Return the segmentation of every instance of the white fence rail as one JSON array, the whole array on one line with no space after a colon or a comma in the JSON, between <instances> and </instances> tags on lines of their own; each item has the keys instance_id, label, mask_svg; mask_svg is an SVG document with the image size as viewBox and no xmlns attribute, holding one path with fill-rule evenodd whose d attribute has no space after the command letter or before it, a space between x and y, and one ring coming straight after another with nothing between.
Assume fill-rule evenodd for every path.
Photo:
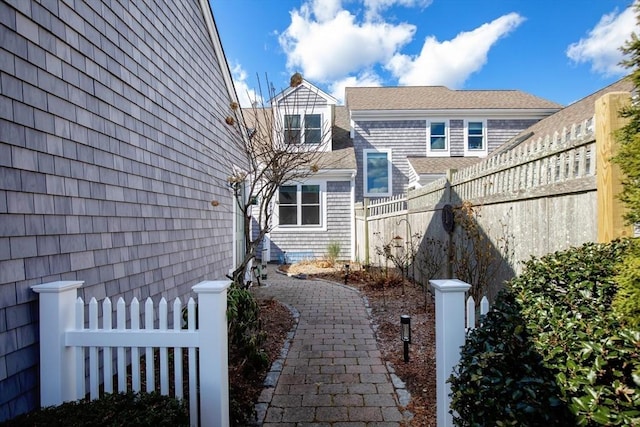
<instances>
[{"instance_id":1,"label":"white fence rail","mask_svg":"<svg viewBox=\"0 0 640 427\"><path fill-rule=\"evenodd\" d=\"M226 294L230 281L204 281L191 288L198 296L199 309L196 330L196 304L192 297L187 304L188 329L182 329L182 302L177 298L173 303L173 326L168 328L168 303L163 297L158 306L158 327L155 327L155 306L149 297L144 304L144 328L140 328L140 309L138 300L133 298L128 311L121 297L116 304L116 325L112 323L112 303L108 297L102 301L102 326L99 325L99 304L93 297L88 305L89 327L85 328L85 303L77 295L77 289L82 286L83 281L62 281L33 286L33 290L40 295L40 371L41 403L43 407L81 399L86 396L85 362L88 351L89 369L89 394L91 399L98 399L101 382L106 393L113 393L113 380L117 377L117 391L127 392L127 364L131 363L131 391L142 391L140 348L145 354L145 392L156 391L155 348L159 354L159 377L160 393L169 395L169 349L174 349L173 380L176 398L183 398L183 350L188 352L188 373L190 424L194 426L225 426L229 424L227 331L226 312ZM100 361L102 361L102 376L100 376ZM127 310L129 315L127 328Z\"/></svg>"},{"instance_id":2,"label":"white fence rail","mask_svg":"<svg viewBox=\"0 0 640 427\"><path fill-rule=\"evenodd\" d=\"M371 200L368 204L368 208L367 217L391 215L396 215L400 212L406 211L407 207L407 199L405 195L401 194L385 198Z\"/></svg>"}]
</instances>

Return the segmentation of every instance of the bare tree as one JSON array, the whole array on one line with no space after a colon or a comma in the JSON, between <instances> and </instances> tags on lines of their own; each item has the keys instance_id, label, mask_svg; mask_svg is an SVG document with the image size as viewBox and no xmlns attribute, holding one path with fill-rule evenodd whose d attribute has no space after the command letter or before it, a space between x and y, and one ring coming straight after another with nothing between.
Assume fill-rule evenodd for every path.
<instances>
[{"instance_id":1,"label":"bare tree","mask_svg":"<svg viewBox=\"0 0 640 427\"><path fill-rule=\"evenodd\" d=\"M242 155L246 159L247 169L229 164L230 173L228 179L229 186L233 190L237 208L243 219L245 251L244 256L232 274L232 280L238 284L244 284L245 273L266 235L272 230L276 196L280 187L289 183L297 183L303 181L327 165L328 161L324 154L328 143L330 151L332 123L322 123L320 128L309 129L292 119L295 115L312 113L320 105L315 105L319 96L309 96L309 90L302 94L296 90L303 82L302 76L296 72L291 78L290 87L279 94L287 96L287 102L277 106L272 104L277 94L267 79L267 88L265 93L260 82L251 107L241 109L237 103L232 103L224 119L227 130L235 140L241 141ZM311 138L316 143L307 143Z\"/></svg>"}]
</instances>

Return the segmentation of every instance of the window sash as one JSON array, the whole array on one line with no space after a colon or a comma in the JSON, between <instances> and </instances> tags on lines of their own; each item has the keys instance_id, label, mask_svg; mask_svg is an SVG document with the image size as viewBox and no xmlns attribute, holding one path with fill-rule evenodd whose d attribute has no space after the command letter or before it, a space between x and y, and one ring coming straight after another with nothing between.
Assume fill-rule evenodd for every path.
<instances>
[{"instance_id":1,"label":"window sash","mask_svg":"<svg viewBox=\"0 0 640 427\"><path fill-rule=\"evenodd\" d=\"M483 122L468 122L467 129L468 134L467 137L467 144L468 150L484 150L484 126Z\"/></svg>"},{"instance_id":2,"label":"window sash","mask_svg":"<svg viewBox=\"0 0 640 427\"><path fill-rule=\"evenodd\" d=\"M367 169L366 184L366 194L389 194L389 161L387 152L367 152L365 160Z\"/></svg>"},{"instance_id":3,"label":"window sash","mask_svg":"<svg viewBox=\"0 0 640 427\"><path fill-rule=\"evenodd\" d=\"M284 130L285 142L288 144L300 144L301 132L300 114L293 114L291 115L285 115L284 120Z\"/></svg>"},{"instance_id":4,"label":"window sash","mask_svg":"<svg viewBox=\"0 0 640 427\"><path fill-rule=\"evenodd\" d=\"M306 144L319 144L321 141L321 114L306 114L304 120L305 135L304 142Z\"/></svg>"},{"instance_id":5,"label":"window sash","mask_svg":"<svg viewBox=\"0 0 640 427\"><path fill-rule=\"evenodd\" d=\"M445 122L431 122L430 127L430 150L437 151L446 151L447 149L446 126Z\"/></svg>"},{"instance_id":6,"label":"window sash","mask_svg":"<svg viewBox=\"0 0 640 427\"><path fill-rule=\"evenodd\" d=\"M281 186L279 192L279 224L291 226L317 226L321 225L321 188L317 183L312 185L299 185Z\"/></svg>"}]
</instances>

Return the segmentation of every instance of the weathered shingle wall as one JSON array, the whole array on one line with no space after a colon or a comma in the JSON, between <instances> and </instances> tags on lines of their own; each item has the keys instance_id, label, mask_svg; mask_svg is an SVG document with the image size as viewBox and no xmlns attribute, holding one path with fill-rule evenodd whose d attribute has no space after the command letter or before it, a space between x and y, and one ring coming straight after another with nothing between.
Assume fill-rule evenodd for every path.
<instances>
[{"instance_id":1,"label":"weathered shingle wall","mask_svg":"<svg viewBox=\"0 0 640 427\"><path fill-rule=\"evenodd\" d=\"M429 118L425 117L425 120L405 120L355 121L354 126L354 145L358 169L358 174L356 178L356 201L361 201L363 197L363 149L392 149L393 171L392 181L393 195L405 193L411 178L410 168L407 160L408 156L423 157L427 155L426 123ZM537 120L515 119L487 119L487 136L489 153L524 129L532 125ZM464 156L465 148L465 119L448 119L449 127L449 156Z\"/></svg>"},{"instance_id":2,"label":"weathered shingle wall","mask_svg":"<svg viewBox=\"0 0 640 427\"><path fill-rule=\"evenodd\" d=\"M220 117L230 104L221 69L227 65L218 63L198 2L74 1L16 1L0 5L0 421L33 408L38 403L38 303L29 286L55 280L84 280L81 294L84 298L109 296L171 298L188 295L192 286L201 280L222 278L232 265L232 199L225 182L231 163L242 165ZM209 203L215 199L221 203L216 209Z\"/></svg>"},{"instance_id":3,"label":"weathered shingle wall","mask_svg":"<svg viewBox=\"0 0 640 427\"><path fill-rule=\"evenodd\" d=\"M531 119L504 119L500 120L496 119L491 119L487 121L487 135L489 152L493 151L510 139L519 134L523 130L528 128L537 122L539 120Z\"/></svg>"},{"instance_id":4,"label":"weathered shingle wall","mask_svg":"<svg viewBox=\"0 0 640 427\"><path fill-rule=\"evenodd\" d=\"M357 201L361 201L363 197L364 186L363 167L363 149L391 149L393 166L392 171L392 179L393 195L405 192L409 181L409 164L406 156L424 156L426 152L426 120L398 120L396 121L381 121L355 122L354 145L358 173L356 177L355 196Z\"/></svg>"},{"instance_id":5,"label":"weathered shingle wall","mask_svg":"<svg viewBox=\"0 0 640 427\"><path fill-rule=\"evenodd\" d=\"M279 260L283 252L291 253L296 252L312 253L314 258L321 258L327 255L327 248L330 242L338 242L340 246L340 259L351 259L351 183L347 181L327 181L327 224L326 231L312 230L298 230L294 233L286 230L275 228L271 233L271 259L275 261Z\"/></svg>"}]
</instances>

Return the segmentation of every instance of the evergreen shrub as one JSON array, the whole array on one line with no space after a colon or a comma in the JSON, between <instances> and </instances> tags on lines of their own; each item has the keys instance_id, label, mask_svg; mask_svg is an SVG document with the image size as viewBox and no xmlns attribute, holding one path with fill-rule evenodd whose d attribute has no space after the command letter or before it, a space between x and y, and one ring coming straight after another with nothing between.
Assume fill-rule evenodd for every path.
<instances>
[{"instance_id":1,"label":"evergreen shrub","mask_svg":"<svg viewBox=\"0 0 640 427\"><path fill-rule=\"evenodd\" d=\"M61 405L40 409L0 424L5 427L50 426L70 427L79 426L123 426L127 425L144 426L189 426L189 416L186 402L156 393L127 393L107 394L96 400L90 401L83 400L74 402L68 402Z\"/></svg>"},{"instance_id":2,"label":"evergreen shrub","mask_svg":"<svg viewBox=\"0 0 640 427\"><path fill-rule=\"evenodd\" d=\"M616 270L629 250L631 241L626 240L603 244L588 244L528 261L522 274L510 282L508 291L495 302L499 314L489 314L482 325L474 331L465 345L457 378L452 378L453 408L460 416L456 423L461 426L480 425L540 425L545 409L534 405L527 406L515 398L517 389L512 383L528 378L521 390L529 394L527 384L538 384L542 393L541 399L562 416L567 414L563 408L569 409L572 419L564 425L640 425L640 331L623 325L612 308L612 302L617 292ZM480 422L465 418L471 410L489 413L492 417ZM497 396L486 401L482 396ZM512 391L497 393L504 388ZM488 342L482 345L480 338Z\"/></svg>"}]
</instances>

